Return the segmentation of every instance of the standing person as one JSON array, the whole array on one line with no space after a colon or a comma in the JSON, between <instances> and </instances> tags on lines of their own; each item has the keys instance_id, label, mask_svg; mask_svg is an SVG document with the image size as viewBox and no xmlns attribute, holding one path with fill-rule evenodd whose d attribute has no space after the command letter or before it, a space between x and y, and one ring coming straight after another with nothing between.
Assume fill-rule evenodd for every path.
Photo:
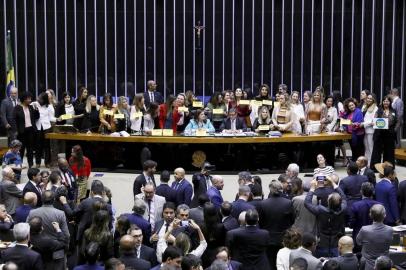
<instances>
[{"instance_id":1,"label":"standing person","mask_svg":"<svg viewBox=\"0 0 406 270\"><path fill-rule=\"evenodd\" d=\"M182 168L175 168L174 173L175 181L173 182L171 187L175 190L176 197L175 200L177 206L181 205L182 204L190 205L193 193L193 189L191 184L190 183L190 182L185 179L185 170Z\"/></svg>"},{"instance_id":2,"label":"standing person","mask_svg":"<svg viewBox=\"0 0 406 270\"><path fill-rule=\"evenodd\" d=\"M277 254L276 265L277 270L289 270L290 268L290 261L289 263L290 255L291 251L299 248L301 244L302 237L300 232L294 229L289 229L284 233L283 240L283 245L284 247L279 250Z\"/></svg>"},{"instance_id":3,"label":"standing person","mask_svg":"<svg viewBox=\"0 0 406 270\"><path fill-rule=\"evenodd\" d=\"M36 111L33 106L30 106L32 99L32 94L29 92L24 92L21 96L21 104L15 106L13 111L16 130L17 132L17 137L22 143L20 154L22 159L26 150L27 161L29 167L33 167L33 159L35 144L34 145L37 130L37 126L35 124L39 117L39 113L37 109Z\"/></svg>"},{"instance_id":4,"label":"standing person","mask_svg":"<svg viewBox=\"0 0 406 270\"><path fill-rule=\"evenodd\" d=\"M156 103L154 102L152 103L151 103L148 109L145 113L143 119L143 129L144 133L150 135L155 126L159 126L154 124L157 123L158 123L159 107L160 106Z\"/></svg>"},{"instance_id":5,"label":"standing person","mask_svg":"<svg viewBox=\"0 0 406 270\"><path fill-rule=\"evenodd\" d=\"M209 102L206 107L205 111L207 110L209 113L209 117L216 131L219 131L220 127L221 124L225 117L227 117L226 107L223 101L223 98L220 92L214 92ZM215 109L219 111L222 111L222 113L213 113Z\"/></svg>"},{"instance_id":6,"label":"standing person","mask_svg":"<svg viewBox=\"0 0 406 270\"><path fill-rule=\"evenodd\" d=\"M281 132L292 131L292 127L295 121L296 121L295 116L291 108L291 107L288 94L280 94L279 97L279 106L277 106L273 109L272 116L272 120L271 129L273 130L277 130Z\"/></svg>"},{"instance_id":7,"label":"standing person","mask_svg":"<svg viewBox=\"0 0 406 270\"><path fill-rule=\"evenodd\" d=\"M376 178L375 174L372 169L371 170L368 166L368 160L365 156L361 156L357 159L356 163L358 167L358 173L359 175L363 175L367 177L369 182L375 187L376 183Z\"/></svg>"},{"instance_id":8,"label":"standing person","mask_svg":"<svg viewBox=\"0 0 406 270\"><path fill-rule=\"evenodd\" d=\"M235 98L235 102L232 102L231 105L234 109L235 107L238 116L244 119L247 126L247 127L251 127L252 125L249 116L251 112L251 106L249 105L241 104L241 100L244 100L243 94L243 90L241 88L237 88L234 93Z\"/></svg>"},{"instance_id":9,"label":"standing person","mask_svg":"<svg viewBox=\"0 0 406 270\"><path fill-rule=\"evenodd\" d=\"M396 111L392 107L392 100L390 96L385 96L382 101L381 105L375 115L376 118L386 118L388 121L388 129L376 129L374 133L373 138L374 144L371 159L371 169L375 169L375 164L380 163L383 155L383 161L387 161L395 165L395 156L394 156L396 141L396 132L399 128L399 120Z\"/></svg>"},{"instance_id":10,"label":"standing person","mask_svg":"<svg viewBox=\"0 0 406 270\"><path fill-rule=\"evenodd\" d=\"M29 168L27 172L27 176L29 180L25 186L24 185L23 193L24 197L27 192L32 192L36 194L37 198L37 207L41 207L42 206L42 202L41 198L42 194L41 179L40 170L37 168Z\"/></svg>"},{"instance_id":11,"label":"standing person","mask_svg":"<svg viewBox=\"0 0 406 270\"><path fill-rule=\"evenodd\" d=\"M352 98L345 99L344 106L345 112L343 118L351 121L351 124L347 125L343 125L345 130L352 135L350 143L351 148L352 156L351 160L355 162L359 156L364 155L364 146L363 142L365 130L362 126L364 119L363 115L361 111L357 106L356 100Z\"/></svg>"},{"instance_id":12,"label":"standing person","mask_svg":"<svg viewBox=\"0 0 406 270\"><path fill-rule=\"evenodd\" d=\"M364 143L365 151L365 155L368 161L372 160L371 159L373 148L373 137L375 129L373 127L373 120L375 117L376 112L378 111L378 107L376 103L376 96L373 94L369 94L366 99L365 103L362 108L362 112L364 116L364 120L362 124L365 130Z\"/></svg>"},{"instance_id":13,"label":"standing person","mask_svg":"<svg viewBox=\"0 0 406 270\"><path fill-rule=\"evenodd\" d=\"M97 103L97 100L95 96L91 95L87 98L86 103L85 110L80 130L85 131L89 133L94 132L98 132L100 125L100 120L99 115L100 107Z\"/></svg>"},{"instance_id":14,"label":"standing person","mask_svg":"<svg viewBox=\"0 0 406 270\"><path fill-rule=\"evenodd\" d=\"M15 182L15 174L11 167L7 166L2 169L2 180L0 183L0 188L2 195L0 199L0 203L4 204L6 207L7 213L14 217L17 208L20 204L20 200L23 196L23 191L19 190Z\"/></svg>"},{"instance_id":15,"label":"standing person","mask_svg":"<svg viewBox=\"0 0 406 270\"><path fill-rule=\"evenodd\" d=\"M62 125L66 124L73 125L76 115L74 107L72 103L72 99L70 94L68 93L70 92L64 92L62 95L62 99L56 107L55 112L56 121L60 124ZM62 119L62 115L70 115L73 117L72 118L65 120Z\"/></svg>"},{"instance_id":16,"label":"standing person","mask_svg":"<svg viewBox=\"0 0 406 270\"><path fill-rule=\"evenodd\" d=\"M322 98L322 94L319 90L315 90L312 97L310 102L308 103L307 108L305 111L306 123L306 132L309 133L313 134L313 133L317 134L321 132L322 128L321 123L325 121L327 110Z\"/></svg>"},{"instance_id":17,"label":"standing person","mask_svg":"<svg viewBox=\"0 0 406 270\"><path fill-rule=\"evenodd\" d=\"M305 114L306 117L306 112L308 108L308 104L309 105L311 100L312 100L313 95L311 91L307 90L308 91L304 91L303 95L302 104Z\"/></svg>"},{"instance_id":18,"label":"standing person","mask_svg":"<svg viewBox=\"0 0 406 270\"><path fill-rule=\"evenodd\" d=\"M156 91L157 85L155 81L151 80L150 79L147 83L147 91L142 95L144 95L145 103L146 108L148 109L151 103L154 102L161 104L163 103L163 98L161 94L161 93Z\"/></svg>"},{"instance_id":19,"label":"standing person","mask_svg":"<svg viewBox=\"0 0 406 270\"><path fill-rule=\"evenodd\" d=\"M194 191L194 196L190 206L193 208L193 207L197 207L199 205L198 201L200 201L198 199L201 194L206 194L207 190L211 187L212 183L212 177L209 173L215 168L208 162L204 162L201 168L201 172L199 173L195 173L192 178L193 187Z\"/></svg>"},{"instance_id":20,"label":"standing person","mask_svg":"<svg viewBox=\"0 0 406 270\"><path fill-rule=\"evenodd\" d=\"M298 91L292 91L291 98L292 111L293 111L297 120L294 124L297 126L293 129L301 132L299 133L302 133L302 126L304 123L305 119L304 108L300 102L300 98L299 100L300 95Z\"/></svg>"},{"instance_id":21,"label":"standing person","mask_svg":"<svg viewBox=\"0 0 406 270\"><path fill-rule=\"evenodd\" d=\"M327 96L325 101L327 109L327 114L325 122L323 123L327 132L334 132L335 130L337 125L336 125L338 117L338 113L336 107L334 107L334 103L333 102L334 100L333 96Z\"/></svg>"},{"instance_id":22,"label":"standing person","mask_svg":"<svg viewBox=\"0 0 406 270\"><path fill-rule=\"evenodd\" d=\"M392 107L396 112L399 123L399 127L396 131L396 137L397 139L396 144L396 148L401 148L401 138L402 138L401 134L403 127L404 104L400 98L399 95L399 89L395 88L391 90L390 94L392 98Z\"/></svg>"},{"instance_id":23,"label":"standing person","mask_svg":"<svg viewBox=\"0 0 406 270\"><path fill-rule=\"evenodd\" d=\"M165 104L163 104L159 105L159 127L162 129L172 129L175 133L177 129L177 124L179 121L181 117L181 115L178 111L177 101L175 96L171 95L169 95L166 100Z\"/></svg>"},{"instance_id":24,"label":"standing person","mask_svg":"<svg viewBox=\"0 0 406 270\"><path fill-rule=\"evenodd\" d=\"M55 93L53 89L48 89L44 92L47 94L49 101L49 103L55 110L57 105L58 105L58 101L57 101Z\"/></svg>"},{"instance_id":25,"label":"standing person","mask_svg":"<svg viewBox=\"0 0 406 270\"><path fill-rule=\"evenodd\" d=\"M360 102L358 106L361 109L364 105L366 102L367 97L372 93L369 90L365 89L361 91L360 96Z\"/></svg>"},{"instance_id":26,"label":"standing person","mask_svg":"<svg viewBox=\"0 0 406 270\"><path fill-rule=\"evenodd\" d=\"M114 115L116 112L116 106L113 102L112 97L110 93L105 93L103 97L103 103L101 107L100 106L99 117L100 121L101 125L100 124L99 132L103 134L109 134L115 132L116 128L116 125L114 119Z\"/></svg>"},{"instance_id":27,"label":"standing person","mask_svg":"<svg viewBox=\"0 0 406 270\"><path fill-rule=\"evenodd\" d=\"M82 128L83 117L86 111L85 112L87 98L88 96L88 91L86 87L82 86L79 88L78 95L73 103L74 109L76 113L79 117L74 119L74 125L77 129L81 130Z\"/></svg>"},{"instance_id":28,"label":"standing person","mask_svg":"<svg viewBox=\"0 0 406 270\"><path fill-rule=\"evenodd\" d=\"M54 107L50 103L48 95L46 92L39 94L38 101L31 103L39 112L39 118L36 122L36 126L38 131L37 135L37 139L36 141L37 147L35 151L35 160L37 169L41 164L41 159L43 155L46 168L50 168L50 145L49 140L45 139L45 135L51 131L51 122L56 122Z\"/></svg>"},{"instance_id":29,"label":"standing person","mask_svg":"<svg viewBox=\"0 0 406 270\"><path fill-rule=\"evenodd\" d=\"M133 196L135 197L136 195L141 193L142 187L143 187L147 184L153 184L154 187L156 187L156 183L154 178L154 174L156 171L157 164L156 162L151 160L148 160L143 163L143 173L136 177L133 184Z\"/></svg>"},{"instance_id":30,"label":"standing person","mask_svg":"<svg viewBox=\"0 0 406 270\"><path fill-rule=\"evenodd\" d=\"M9 143L16 138L16 131L14 125L13 127L14 116L13 112L15 107L19 104L18 97L18 90L16 87L12 87L10 91L10 96L2 100L1 105L1 109L0 113L2 124L7 131L8 143Z\"/></svg>"},{"instance_id":31,"label":"standing person","mask_svg":"<svg viewBox=\"0 0 406 270\"><path fill-rule=\"evenodd\" d=\"M88 180L91 173L91 162L88 158L83 155L82 149L80 145L75 145L72 149L71 156L69 159L69 164L72 171L77 180L78 191L77 200L79 203L82 199L86 198L87 192Z\"/></svg>"},{"instance_id":32,"label":"standing person","mask_svg":"<svg viewBox=\"0 0 406 270\"><path fill-rule=\"evenodd\" d=\"M136 94L133 99L133 103L130 108L130 118L131 124L130 129L131 127L131 132L136 133L144 130L144 115L146 110L145 109L145 100L143 95L141 94Z\"/></svg>"},{"instance_id":33,"label":"standing person","mask_svg":"<svg viewBox=\"0 0 406 270\"><path fill-rule=\"evenodd\" d=\"M218 175L214 175L211 181L212 181L212 184L207 191L207 195L210 201L215 207L217 210L220 209L221 205L223 202L223 198L220 191L223 189L224 185L224 181L222 177Z\"/></svg>"}]
</instances>

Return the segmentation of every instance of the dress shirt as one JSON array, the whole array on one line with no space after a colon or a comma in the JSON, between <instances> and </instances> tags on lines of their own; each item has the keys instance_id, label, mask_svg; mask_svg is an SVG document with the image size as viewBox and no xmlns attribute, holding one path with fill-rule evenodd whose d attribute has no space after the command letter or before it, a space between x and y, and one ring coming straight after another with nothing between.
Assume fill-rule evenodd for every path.
<instances>
[{"instance_id":1,"label":"dress shirt","mask_svg":"<svg viewBox=\"0 0 406 270\"><path fill-rule=\"evenodd\" d=\"M181 184L184 179L183 179L179 181L175 184L175 188L173 189L177 190Z\"/></svg>"},{"instance_id":2,"label":"dress shirt","mask_svg":"<svg viewBox=\"0 0 406 270\"><path fill-rule=\"evenodd\" d=\"M22 106L23 108L23 110L25 118L25 128L32 127L30 112L29 107L27 106Z\"/></svg>"},{"instance_id":3,"label":"dress shirt","mask_svg":"<svg viewBox=\"0 0 406 270\"><path fill-rule=\"evenodd\" d=\"M154 228L155 224L155 207L154 198L150 200L147 200L148 210L148 221L151 225L152 228Z\"/></svg>"},{"instance_id":4,"label":"dress shirt","mask_svg":"<svg viewBox=\"0 0 406 270\"><path fill-rule=\"evenodd\" d=\"M151 91L148 90L150 98L150 103L154 102L154 93L155 92Z\"/></svg>"},{"instance_id":5,"label":"dress shirt","mask_svg":"<svg viewBox=\"0 0 406 270\"><path fill-rule=\"evenodd\" d=\"M144 171L143 173L147 184L153 184L152 179L150 176L148 176Z\"/></svg>"},{"instance_id":6,"label":"dress shirt","mask_svg":"<svg viewBox=\"0 0 406 270\"><path fill-rule=\"evenodd\" d=\"M62 182L62 183L66 183L69 185L67 186L72 186L72 183L74 179L73 180L73 175L68 172L62 172L61 170Z\"/></svg>"},{"instance_id":7,"label":"dress shirt","mask_svg":"<svg viewBox=\"0 0 406 270\"><path fill-rule=\"evenodd\" d=\"M231 119L231 130L234 130L232 131L236 130L236 119Z\"/></svg>"},{"instance_id":8,"label":"dress shirt","mask_svg":"<svg viewBox=\"0 0 406 270\"><path fill-rule=\"evenodd\" d=\"M360 175L364 175L364 170L365 172L366 167L364 167L362 168L358 171L359 176Z\"/></svg>"},{"instance_id":9,"label":"dress shirt","mask_svg":"<svg viewBox=\"0 0 406 270\"><path fill-rule=\"evenodd\" d=\"M37 106L40 116L39 118L36 122L37 129L40 131L41 129L46 130L51 128L51 122L55 122L56 121L55 117L55 113L54 109L52 105L45 106L41 106L37 103L38 104Z\"/></svg>"},{"instance_id":10,"label":"dress shirt","mask_svg":"<svg viewBox=\"0 0 406 270\"><path fill-rule=\"evenodd\" d=\"M163 238L168 229L168 228L170 224L165 221L164 222L158 233L158 237L161 238Z\"/></svg>"},{"instance_id":11,"label":"dress shirt","mask_svg":"<svg viewBox=\"0 0 406 270\"><path fill-rule=\"evenodd\" d=\"M204 177L206 181L206 185L208 191L211 186L212 185L211 180L209 176L204 176Z\"/></svg>"},{"instance_id":12,"label":"dress shirt","mask_svg":"<svg viewBox=\"0 0 406 270\"><path fill-rule=\"evenodd\" d=\"M141 245L140 244L137 248L136 246L136 252L135 250L136 254L136 257L139 258L140 258Z\"/></svg>"},{"instance_id":13,"label":"dress shirt","mask_svg":"<svg viewBox=\"0 0 406 270\"><path fill-rule=\"evenodd\" d=\"M29 180L32 184L35 188L36 186L36 188L39 192L40 193L42 194L42 191L38 184L31 180Z\"/></svg>"}]
</instances>

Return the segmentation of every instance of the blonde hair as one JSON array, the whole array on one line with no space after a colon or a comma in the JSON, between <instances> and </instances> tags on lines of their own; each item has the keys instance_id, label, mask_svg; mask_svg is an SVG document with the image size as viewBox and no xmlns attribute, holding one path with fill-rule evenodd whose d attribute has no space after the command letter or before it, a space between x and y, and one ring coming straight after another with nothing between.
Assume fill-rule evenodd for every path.
<instances>
[{"instance_id":1,"label":"blonde hair","mask_svg":"<svg viewBox=\"0 0 406 270\"><path fill-rule=\"evenodd\" d=\"M89 95L86 101L86 107L85 109L87 113L90 113L91 111L91 99L94 98L95 98L97 102L97 100L95 96L94 95L90 95L90 97ZM96 107L98 111L100 108L100 107L97 103Z\"/></svg>"}]
</instances>

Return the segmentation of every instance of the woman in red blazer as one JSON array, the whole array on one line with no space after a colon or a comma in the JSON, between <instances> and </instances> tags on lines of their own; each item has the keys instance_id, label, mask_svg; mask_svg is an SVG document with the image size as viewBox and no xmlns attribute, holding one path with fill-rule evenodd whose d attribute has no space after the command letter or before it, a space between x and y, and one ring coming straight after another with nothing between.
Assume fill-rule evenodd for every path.
<instances>
[{"instance_id":1,"label":"woman in red blazer","mask_svg":"<svg viewBox=\"0 0 406 270\"><path fill-rule=\"evenodd\" d=\"M176 97L172 95L169 95L165 103L160 105L159 106L159 125L161 129L172 129L175 133L177 129L177 123L179 122L181 115L178 111L178 107L176 101Z\"/></svg>"}]
</instances>

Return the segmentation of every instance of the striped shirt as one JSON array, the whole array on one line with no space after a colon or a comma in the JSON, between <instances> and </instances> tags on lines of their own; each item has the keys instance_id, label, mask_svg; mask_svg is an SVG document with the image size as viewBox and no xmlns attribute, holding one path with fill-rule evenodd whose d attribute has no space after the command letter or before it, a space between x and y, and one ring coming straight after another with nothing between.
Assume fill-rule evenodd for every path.
<instances>
[{"instance_id":1,"label":"striped shirt","mask_svg":"<svg viewBox=\"0 0 406 270\"><path fill-rule=\"evenodd\" d=\"M320 167L314 169L314 176L319 175L323 175L328 176L334 173L335 173L335 171L333 167L331 166L327 166L325 167L320 168Z\"/></svg>"}]
</instances>

